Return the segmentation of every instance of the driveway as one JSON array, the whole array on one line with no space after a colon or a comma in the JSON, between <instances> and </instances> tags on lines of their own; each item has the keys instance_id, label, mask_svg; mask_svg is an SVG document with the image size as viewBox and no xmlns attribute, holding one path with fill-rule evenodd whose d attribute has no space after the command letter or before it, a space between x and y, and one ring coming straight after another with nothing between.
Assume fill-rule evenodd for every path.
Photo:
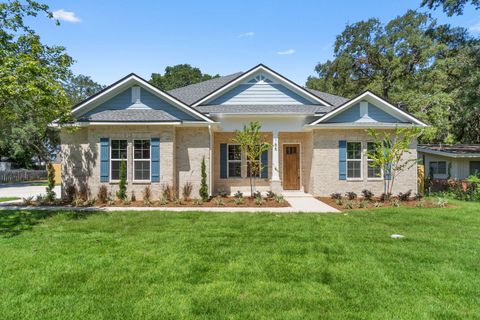
<instances>
[{"instance_id":1,"label":"driveway","mask_svg":"<svg viewBox=\"0 0 480 320\"><path fill-rule=\"evenodd\" d=\"M46 194L46 187L44 182L37 183L33 182L23 182L25 183L4 184L0 184L0 198L5 197L18 197L20 198L35 197L40 194ZM54 190L56 193L57 197L59 197L61 192L60 186L56 186Z\"/></svg>"}]
</instances>

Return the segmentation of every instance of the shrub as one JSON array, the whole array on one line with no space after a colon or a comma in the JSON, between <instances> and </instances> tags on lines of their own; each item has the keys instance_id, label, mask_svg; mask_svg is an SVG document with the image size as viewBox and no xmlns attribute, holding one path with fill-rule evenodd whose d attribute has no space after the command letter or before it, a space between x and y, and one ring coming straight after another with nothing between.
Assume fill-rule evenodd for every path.
<instances>
[{"instance_id":1,"label":"shrub","mask_svg":"<svg viewBox=\"0 0 480 320\"><path fill-rule=\"evenodd\" d=\"M345 194L348 199L351 200L355 200L357 198L357 194L354 192L348 192Z\"/></svg>"},{"instance_id":2,"label":"shrub","mask_svg":"<svg viewBox=\"0 0 480 320\"><path fill-rule=\"evenodd\" d=\"M253 198L258 199L256 198L260 198L261 200L262 196L260 191L255 191L253 194Z\"/></svg>"},{"instance_id":3,"label":"shrub","mask_svg":"<svg viewBox=\"0 0 480 320\"><path fill-rule=\"evenodd\" d=\"M162 186L162 197L168 201L171 201L173 198L173 192L172 188L169 184L165 184L163 185Z\"/></svg>"},{"instance_id":4,"label":"shrub","mask_svg":"<svg viewBox=\"0 0 480 320\"><path fill-rule=\"evenodd\" d=\"M342 194L340 193L332 193L330 196L332 200L335 200L342 199Z\"/></svg>"},{"instance_id":5,"label":"shrub","mask_svg":"<svg viewBox=\"0 0 480 320\"><path fill-rule=\"evenodd\" d=\"M196 198L194 198L192 202L193 202L194 205L203 205L203 201L200 197L200 199Z\"/></svg>"},{"instance_id":6,"label":"shrub","mask_svg":"<svg viewBox=\"0 0 480 320\"><path fill-rule=\"evenodd\" d=\"M445 207L448 203L447 199L439 197L437 197L434 202L435 207L440 208L441 208Z\"/></svg>"},{"instance_id":7,"label":"shrub","mask_svg":"<svg viewBox=\"0 0 480 320\"><path fill-rule=\"evenodd\" d=\"M376 202L372 205L376 208L379 208L383 206L383 203L381 202Z\"/></svg>"},{"instance_id":8,"label":"shrub","mask_svg":"<svg viewBox=\"0 0 480 320\"><path fill-rule=\"evenodd\" d=\"M99 188L97 196L98 200L101 204L103 204L107 203L109 197L108 193L108 189L106 185L101 185Z\"/></svg>"},{"instance_id":9,"label":"shrub","mask_svg":"<svg viewBox=\"0 0 480 320\"><path fill-rule=\"evenodd\" d=\"M236 205L240 205L244 204L244 198L242 197L235 197L234 202Z\"/></svg>"},{"instance_id":10,"label":"shrub","mask_svg":"<svg viewBox=\"0 0 480 320\"><path fill-rule=\"evenodd\" d=\"M367 189L363 189L362 192L362 194L364 199L369 201L372 200L372 199L374 195L372 191L371 193L371 191Z\"/></svg>"},{"instance_id":11,"label":"shrub","mask_svg":"<svg viewBox=\"0 0 480 320\"><path fill-rule=\"evenodd\" d=\"M119 185L119 189L116 194L118 199L122 201L126 199L127 197L127 190L126 185L127 181L126 170L126 161L122 160L120 164L120 173L119 171L120 178Z\"/></svg>"},{"instance_id":12,"label":"shrub","mask_svg":"<svg viewBox=\"0 0 480 320\"><path fill-rule=\"evenodd\" d=\"M130 205L131 204L131 200L130 200L127 198L126 198L121 202L125 205Z\"/></svg>"},{"instance_id":13,"label":"shrub","mask_svg":"<svg viewBox=\"0 0 480 320\"><path fill-rule=\"evenodd\" d=\"M184 205L184 203L183 199L179 198L175 198L173 201L175 205Z\"/></svg>"},{"instance_id":14,"label":"shrub","mask_svg":"<svg viewBox=\"0 0 480 320\"><path fill-rule=\"evenodd\" d=\"M182 195L184 200L187 201L189 200L192 192L193 187L191 183L192 182L185 182L185 183L182 189Z\"/></svg>"},{"instance_id":15,"label":"shrub","mask_svg":"<svg viewBox=\"0 0 480 320\"><path fill-rule=\"evenodd\" d=\"M145 205L150 205L151 203L151 187L148 185L144 187L143 194L143 201Z\"/></svg>"},{"instance_id":16,"label":"shrub","mask_svg":"<svg viewBox=\"0 0 480 320\"><path fill-rule=\"evenodd\" d=\"M336 200L335 198L335 203L338 205L343 205L344 202L342 198L337 198Z\"/></svg>"},{"instance_id":17,"label":"shrub","mask_svg":"<svg viewBox=\"0 0 480 320\"><path fill-rule=\"evenodd\" d=\"M225 204L223 198L220 196L218 196L214 198L213 201L216 206L223 206Z\"/></svg>"},{"instance_id":18,"label":"shrub","mask_svg":"<svg viewBox=\"0 0 480 320\"><path fill-rule=\"evenodd\" d=\"M224 190L221 188L219 189L218 190L218 196L223 197L221 198L226 198L228 195L228 193Z\"/></svg>"},{"instance_id":19,"label":"shrub","mask_svg":"<svg viewBox=\"0 0 480 320\"><path fill-rule=\"evenodd\" d=\"M357 205L358 205L358 208L366 208L368 205L368 200L363 200L359 201Z\"/></svg>"},{"instance_id":20,"label":"shrub","mask_svg":"<svg viewBox=\"0 0 480 320\"><path fill-rule=\"evenodd\" d=\"M259 197L255 197L254 199L254 203L258 206L260 206L264 204L265 202L263 198Z\"/></svg>"},{"instance_id":21,"label":"shrub","mask_svg":"<svg viewBox=\"0 0 480 320\"><path fill-rule=\"evenodd\" d=\"M243 194L239 189L234 195L235 198L243 198Z\"/></svg>"},{"instance_id":22,"label":"shrub","mask_svg":"<svg viewBox=\"0 0 480 320\"><path fill-rule=\"evenodd\" d=\"M401 202L398 198L394 198L391 202L391 206L394 207L401 207Z\"/></svg>"},{"instance_id":23,"label":"shrub","mask_svg":"<svg viewBox=\"0 0 480 320\"><path fill-rule=\"evenodd\" d=\"M209 196L208 192L207 179L206 166L205 161L205 157L202 158L201 167L201 185L199 191L199 195L202 200L205 201L207 200Z\"/></svg>"},{"instance_id":24,"label":"shrub","mask_svg":"<svg viewBox=\"0 0 480 320\"><path fill-rule=\"evenodd\" d=\"M353 209L354 205L353 201L346 201L344 204L344 208L347 209Z\"/></svg>"},{"instance_id":25,"label":"shrub","mask_svg":"<svg viewBox=\"0 0 480 320\"><path fill-rule=\"evenodd\" d=\"M419 200L423 199L423 195L419 193L415 193L414 197L413 195L413 200L419 201Z\"/></svg>"},{"instance_id":26,"label":"shrub","mask_svg":"<svg viewBox=\"0 0 480 320\"><path fill-rule=\"evenodd\" d=\"M33 201L34 197L32 196L30 197L26 197L22 199L22 201L24 205L29 205L27 206L33 205Z\"/></svg>"},{"instance_id":27,"label":"shrub","mask_svg":"<svg viewBox=\"0 0 480 320\"><path fill-rule=\"evenodd\" d=\"M273 191L269 190L266 195L267 198L269 199L273 199L276 195Z\"/></svg>"},{"instance_id":28,"label":"shrub","mask_svg":"<svg viewBox=\"0 0 480 320\"><path fill-rule=\"evenodd\" d=\"M47 169L48 171L48 183L46 189L46 201L51 203L55 200L56 196L56 194L54 190L55 186L55 170L52 164L53 163L48 163Z\"/></svg>"},{"instance_id":29,"label":"shrub","mask_svg":"<svg viewBox=\"0 0 480 320\"><path fill-rule=\"evenodd\" d=\"M382 193L380 196L380 201L383 202L384 202L390 199L391 197L391 193Z\"/></svg>"},{"instance_id":30,"label":"shrub","mask_svg":"<svg viewBox=\"0 0 480 320\"><path fill-rule=\"evenodd\" d=\"M65 200L66 202L71 204L76 196L77 194L77 190L75 185L73 184L69 184L66 186L65 193Z\"/></svg>"},{"instance_id":31,"label":"shrub","mask_svg":"<svg viewBox=\"0 0 480 320\"><path fill-rule=\"evenodd\" d=\"M135 192L132 190L131 195L131 199L130 197L131 202L136 202L137 199L136 198Z\"/></svg>"},{"instance_id":32,"label":"shrub","mask_svg":"<svg viewBox=\"0 0 480 320\"><path fill-rule=\"evenodd\" d=\"M90 191L89 187L86 183L82 183L84 184L81 184L79 189L78 191L77 198L78 198L84 201L87 201L90 195Z\"/></svg>"},{"instance_id":33,"label":"shrub","mask_svg":"<svg viewBox=\"0 0 480 320\"><path fill-rule=\"evenodd\" d=\"M423 208L425 205L425 203L423 199L420 199L416 200L415 206L418 208Z\"/></svg>"},{"instance_id":34,"label":"shrub","mask_svg":"<svg viewBox=\"0 0 480 320\"><path fill-rule=\"evenodd\" d=\"M407 201L409 200L411 196L412 191L411 189L409 190L408 191L404 193L400 192L398 196L399 200L402 201Z\"/></svg>"},{"instance_id":35,"label":"shrub","mask_svg":"<svg viewBox=\"0 0 480 320\"><path fill-rule=\"evenodd\" d=\"M283 196L281 195L275 195L274 200L276 203L283 204L285 201Z\"/></svg>"},{"instance_id":36,"label":"shrub","mask_svg":"<svg viewBox=\"0 0 480 320\"><path fill-rule=\"evenodd\" d=\"M169 201L165 198L162 197L159 201L159 204L163 206L168 204Z\"/></svg>"}]
</instances>

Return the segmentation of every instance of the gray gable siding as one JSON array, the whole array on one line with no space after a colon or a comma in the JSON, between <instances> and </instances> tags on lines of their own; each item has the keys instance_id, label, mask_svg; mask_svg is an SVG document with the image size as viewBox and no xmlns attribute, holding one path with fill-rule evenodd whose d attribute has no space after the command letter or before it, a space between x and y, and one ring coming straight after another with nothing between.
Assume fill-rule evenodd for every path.
<instances>
[{"instance_id":1,"label":"gray gable siding","mask_svg":"<svg viewBox=\"0 0 480 320\"><path fill-rule=\"evenodd\" d=\"M268 104L291 105L300 105L304 104L311 105L312 102L280 84L263 83L257 84L240 84L219 97L208 103L212 105L242 105L257 104L264 105Z\"/></svg>"},{"instance_id":2,"label":"gray gable siding","mask_svg":"<svg viewBox=\"0 0 480 320\"><path fill-rule=\"evenodd\" d=\"M113 118L110 120L117 120L115 116L115 110L121 111L126 110L157 110L162 111L164 116L170 120L179 120L194 121L196 118L174 106L143 88L140 91L140 96L141 104L132 103L132 89L128 88L111 98L107 101L99 105L81 117L85 119L97 119L96 115L105 118L107 114ZM151 119L143 119L147 121ZM103 120L108 121L108 119L104 119Z\"/></svg>"},{"instance_id":3,"label":"gray gable siding","mask_svg":"<svg viewBox=\"0 0 480 320\"><path fill-rule=\"evenodd\" d=\"M404 122L391 115L379 108L368 102L368 119L361 119L360 108L360 103L357 103L339 114L325 122L332 123L339 123L362 122L368 122L391 123L399 123Z\"/></svg>"}]
</instances>

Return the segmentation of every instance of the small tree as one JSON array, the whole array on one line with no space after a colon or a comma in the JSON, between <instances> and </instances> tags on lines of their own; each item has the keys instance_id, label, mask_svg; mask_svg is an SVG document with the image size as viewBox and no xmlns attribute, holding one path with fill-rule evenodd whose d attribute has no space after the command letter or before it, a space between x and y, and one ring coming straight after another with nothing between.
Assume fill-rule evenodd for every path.
<instances>
[{"instance_id":1,"label":"small tree","mask_svg":"<svg viewBox=\"0 0 480 320\"><path fill-rule=\"evenodd\" d=\"M207 180L207 174L206 170L205 157L202 158L201 167L201 186L199 190L199 194L203 201L204 199L204 201L208 200L209 195L208 191Z\"/></svg>"},{"instance_id":2,"label":"small tree","mask_svg":"<svg viewBox=\"0 0 480 320\"><path fill-rule=\"evenodd\" d=\"M394 183L399 175L413 166L417 164L418 160L405 158L404 155L410 153L409 147L413 140L420 135L421 129L416 127L402 128L397 126L394 131L384 131L380 132L374 129L368 129L366 133L374 139L374 149L367 151L367 157L371 160L368 166L380 168L384 173L383 177L384 191L387 195L392 193ZM385 178L388 174L389 179Z\"/></svg>"},{"instance_id":3,"label":"small tree","mask_svg":"<svg viewBox=\"0 0 480 320\"><path fill-rule=\"evenodd\" d=\"M127 196L126 179L127 181L126 169L127 171L126 165L126 161L122 160L120 166L120 170L119 174L120 178L119 185L119 189L116 194L118 199L123 201L126 200Z\"/></svg>"},{"instance_id":4,"label":"small tree","mask_svg":"<svg viewBox=\"0 0 480 320\"><path fill-rule=\"evenodd\" d=\"M251 197L254 195L256 187L256 178L261 172L263 168L261 161L261 156L263 152L269 150L272 146L266 141L265 136L260 133L261 126L259 122L255 121L256 122L250 122L249 125L245 125L242 131L238 130L235 131L235 136L232 142L238 143L245 154L248 163L250 163L248 172L250 181Z\"/></svg>"},{"instance_id":5,"label":"small tree","mask_svg":"<svg viewBox=\"0 0 480 320\"><path fill-rule=\"evenodd\" d=\"M48 175L48 183L46 189L46 198L48 202L52 202L55 200L56 194L54 190L55 186L55 170L52 164L48 163L47 167Z\"/></svg>"}]
</instances>

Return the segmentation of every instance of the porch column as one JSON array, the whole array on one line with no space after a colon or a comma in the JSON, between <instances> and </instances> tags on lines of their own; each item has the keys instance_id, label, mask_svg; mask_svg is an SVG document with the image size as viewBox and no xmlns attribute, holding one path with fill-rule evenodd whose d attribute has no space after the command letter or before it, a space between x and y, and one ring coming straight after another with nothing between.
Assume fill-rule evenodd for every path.
<instances>
[{"instance_id":1,"label":"porch column","mask_svg":"<svg viewBox=\"0 0 480 320\"><path fill-rule=\"evenodd\" d=\"M281 183L279 173L279 148L280 148L278 136L278 131L274 129L273 133L272 150L272 168L271 187L272 191L276 193L281 193L282 191Z\"/></svg>"}]
</instances>

